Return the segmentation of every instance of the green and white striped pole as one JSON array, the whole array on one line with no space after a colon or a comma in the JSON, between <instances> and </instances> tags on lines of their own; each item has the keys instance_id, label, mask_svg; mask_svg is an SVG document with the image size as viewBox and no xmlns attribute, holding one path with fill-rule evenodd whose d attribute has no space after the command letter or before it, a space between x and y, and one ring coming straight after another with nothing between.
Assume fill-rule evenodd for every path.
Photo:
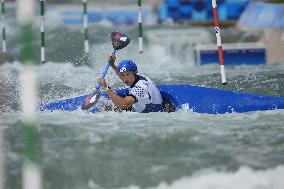
<instances>
[{"instance_id":1,"label":"green and white striped pole","mask_svg":"<svg viewBox=\"0 0 284 189\"><path fill-rule=\"evenodd\" d=\"M85 38L84 45L84 50L86 54L89 53L89 45L88 30L88 20L87 5L87 0L84 0L82 1L83 5L83 20L84 34Z\"/></svg>"},{"instance_id":2,"label":"green and white striped pole","mask_svg":"<svg viewBox=\"0 0 284 189\"><path fill-rule=\"evenodd\" d=\"M24 162L22 176L23 189L41 189L41 173L38 164L38 131L36 125L36 106L37 102L36 97L36 77L33 65L34 61L33 42L33 29L32 25L35 19L34 18L35 0L17 0L17 16L20 24L21 40L20 60L24 65L23 70L20 74L21 100L23 109L23 113L24 141L25 152L24 157L25 157Z\"/></svg>"},{"instance_id":3,"label":"green and white striped pole","mask_svg":"<svg viewBox=\"0 0 284 189\"><path fill-rule=\"evenodd\" d=\"M41 63L44 63L45 61L45 39L44 26L44 22L45 6L45 0L40 0L40 16L41 24L40 22L41 38Z\"/></svg>"},{"instance_id":4,"label":"green and white striped pole","mask_svg":"<svg viewBox=\"0 0 284 189\"><path fill-rule=\"evenodd\" d=\"M142 23L142 0L138 0L138 24L139 36L138 40L139 46L139 52L142 53L143 53L143 38Z\"/></svg>"},{"instance_id":5,"label":"green and white striped pole","mask_svg":"<svg viewBox=\"0 0 284 189\"><path fill-rule=\"evenodd\" d=\"M6 26L5 22L6 24L5 17L5 0L1 0L1 15L2 31L2 53L5 54L6 52Z\"/></svg>"}]
</instances>

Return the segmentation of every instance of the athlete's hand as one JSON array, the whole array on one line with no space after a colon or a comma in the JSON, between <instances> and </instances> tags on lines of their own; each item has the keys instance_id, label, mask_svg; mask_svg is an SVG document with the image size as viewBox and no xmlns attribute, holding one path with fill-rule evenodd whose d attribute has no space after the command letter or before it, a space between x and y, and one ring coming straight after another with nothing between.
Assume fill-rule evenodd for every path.
<instances>
[{"instance_id":1,"label":"athlete's hand","mask_svg":"<svg viewBox=\"0 0 284 189\"><path fill-rule=\"evenodd\" d=\"M103 87L101 88L105 90L107 88L107 84L105 80L106 79L101 79L100 77L97 81L102 84L101 87Z\"/></svg>"},{"instance_id":2,"label":"athlete's hand","mask_svg":"<svg viewBox=\"0 0 284 189\"><path fill-rule=\"evenodd\" d=\"M108 61L111 66L113 66L116 59L115 55L111 55L110 57L109 55L109 60Z\"/></svg>"}]
</instances>

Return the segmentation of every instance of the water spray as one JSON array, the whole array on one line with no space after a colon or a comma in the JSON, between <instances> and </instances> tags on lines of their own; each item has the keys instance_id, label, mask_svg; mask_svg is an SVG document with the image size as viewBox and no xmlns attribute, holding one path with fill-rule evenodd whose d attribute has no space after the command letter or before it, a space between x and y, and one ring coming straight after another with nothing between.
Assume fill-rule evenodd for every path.
<instances>
[{"instance_id":1,"label":"water spray","mask_svg":"<svg viewBox=\"0 0 284 189\"><path fill-rule=\"evenodd\" d=\"M5 183L4 164L4 157L5 151L4 153L3 137L3 125L0 125L0 189L4 189L5 188L4 183ZM0 119L2 119L1 115L0 114Z\"/></svg>"}]
</instances>

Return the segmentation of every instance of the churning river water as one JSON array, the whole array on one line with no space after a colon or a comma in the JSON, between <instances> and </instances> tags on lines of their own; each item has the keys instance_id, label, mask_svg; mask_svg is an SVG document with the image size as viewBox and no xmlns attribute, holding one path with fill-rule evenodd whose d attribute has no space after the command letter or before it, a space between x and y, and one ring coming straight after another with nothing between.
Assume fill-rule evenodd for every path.
<instances>
[{"instance_id":1,"label":"churning river water","mask_svg":"<svg viewBox=\"0 0 284 189\"><path fill-rule=\"evenodd\" d=\"M190 110L183 110L172 113L156 113L142 114L130 112L125 113L103 112L92 114L77 110L73 112L38 112L36 124L39 131L39 162L43 177L43 189L88 189L126 188L181 189L195 188L202 189L238 188L247 189L259 188L268 189L282 189L284 185L284 110L214 115L195 113ZM221 85L219 65L197 66L193 57L193 48L196 43L215 43L214 31L208 27L166 26L147 26L144 31L145 39L144 53L139 55L135 28L126 30L131 39L130 45L117 53L117 60L129 58L137 62L139 71L153 79L156 84L188 84L261 95L284 96L284 64L252 66L227 66L226 70L228 82L226 86ZM94 87L112 49L108 34L116 29L107 24L91 26L90 32L92 45L89 60L82 56L83 38L79 27L59 25L50 21L47 24L47 60L45 64L35 66L37 77L38 103L44 103L89 93ZM16 28L13 34L11 30L10 48L12 52L8 53L8 61L1 65L1 78L0 87L4 90L1 99L1 130L3 134L5 161L6 188L13 189L20 188L22 183L21 176L24 144L19 84L19 74L25 66L16 58L20 48L16 39L18 33ZM106 80L114 88L124 87L111 69ZM228 32L235 30L228 28Z\"/></svg>"}]
</instances>

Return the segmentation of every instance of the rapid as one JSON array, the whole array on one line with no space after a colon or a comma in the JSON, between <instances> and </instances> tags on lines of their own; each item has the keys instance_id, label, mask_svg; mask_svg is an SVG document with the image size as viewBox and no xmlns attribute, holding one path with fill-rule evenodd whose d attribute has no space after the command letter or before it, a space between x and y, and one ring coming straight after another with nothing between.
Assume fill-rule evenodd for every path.
<instances>
[{"instance_id":1,"label":"rapid","mask_svg":"<svg viewBox=\"0 0 284 189\"><path fill-rule=\"evenodd\" d=\"M156 113L142 114L131 112L101 112L93 114L79 110L72 112L38 112L36 122L39 132L39 162L43 177L43 189L81 189L85 188L98 189L116 188L135 189L141 188L162 189L181 189L194 188L203 189L236 188L251 189L255 188L272 189L281 189L284 185L284 111L280 110L214 115L195 113L187 109L172 113ZM137 31L134 27L116 28L107 23L90 25L91 54L86 58L83 53L83 35L80 26L65 26L56 17L60 8L47 12L46 36L47 62L34 68L37 75L38 104L88 94L94 88L112 50L108 34L116 30L126 32L131 40L129 46L117 52L117 60L132 59L137 63L139 71L148 76L157 84L188 84L261 95L284 96L284 60L277 65L239 66L225 66L228 82L225 86L221 84L220 70L218 65L196 66L193 52L194 44L215 43L214 27L204 27L168 25L149 25L144 28L144 54L138 54ZM1 118L0 123L4 138L6 186L10 189L20 188L22 184L21 176L22 170L24 145L19 84L19 74L25 66L17 59L20 48L18 40L19 32L14 26L15 21L12 15L7 25L10 32L10 50L5 63L1 65L1 75L0 86L3 91L1 98ZM241 41L245 34L233 32L236 28L227 28L223 30L224 42ZM125 87L113 71L109 70L106 80L113 89ZM35 47L39 46L39 42L35 40ZM39 34L35 34L35 39L39 39ZM39 47L34 50L39 54Z\"/></svg>"}]
</instances>

